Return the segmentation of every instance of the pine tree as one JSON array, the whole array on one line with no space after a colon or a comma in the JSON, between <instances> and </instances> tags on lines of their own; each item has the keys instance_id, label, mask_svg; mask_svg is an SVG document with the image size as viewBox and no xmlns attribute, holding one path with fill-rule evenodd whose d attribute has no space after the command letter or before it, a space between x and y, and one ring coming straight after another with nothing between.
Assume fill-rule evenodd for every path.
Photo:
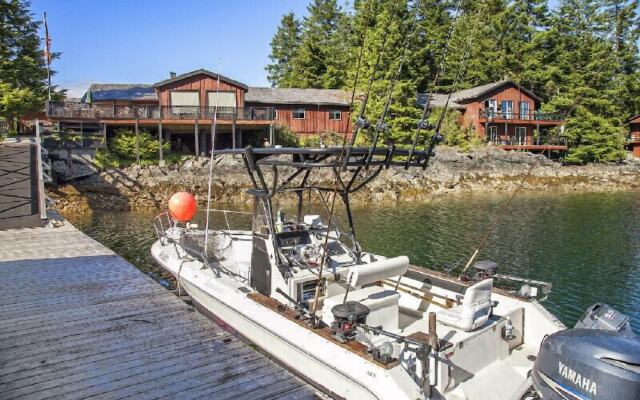
<instances>
[{"instance_id":1,"label":"pine tree","mask_svg":"<svg viewBox=\"0 0 640 400\"><path fill-rule=\"evenodd\" d=\"M269 57L273 63L267 65L268 79L271 85L275 87L291 87L292 78L292 63L300 45L300 40L301 30L300 23L295 17L294 12L289 12L282 17L281 21L276 33L271 41L271 53Z\"/></svg>"},{"instance_id":2,"label":"pine tree","mask_svg":"<svg viewBox=\"0 0 640 400\"><path fill-rule=\"evenodd\" d=\"M292 60L292 69L290 86L302 88L343 88L346 82L344 71L346 57L345 53L348 49L341 34L347 29L348 22L344 13L335 0L314 0L307 8L308 14L304 19L302 26L301 42L296 55Z\"/></svg>"},{"instance_id":3,"label":"pine tree","mask_svg":"<svg viewBox=\"0 0 640 400\"><path fill-rule=\"evenodd\" d=\"M26 1L14 0L0 0L0 116L7 118L15 129L17 117L27 112L42 110L47 93L46 82L46 70L45 61L38 32L40 22L33 21L29 8L30 4Z\"/></svg>"},{"instance_id":4,"label":"pine tree","mask_svg":"<svg viewBox=\"0 0 640 400\"><path fill-rule=\"evenodd\" d=\"M546 107L550 110L563 112L567 117L565 133L573 143L566 158L567 162L582 163L593 161L616 161L624 156L623 145L624 131L622 113L625 105L618 96L621 87L614 77L617 68L612 43L609 38L606 15L602 11L600 2L593 0L562 0L560 6L551 17L550 29L544 33L544 46L549 50L546 54L545 66L539 76L545 80L544 86L550 99Z\"/></svg>"}]
</instances>

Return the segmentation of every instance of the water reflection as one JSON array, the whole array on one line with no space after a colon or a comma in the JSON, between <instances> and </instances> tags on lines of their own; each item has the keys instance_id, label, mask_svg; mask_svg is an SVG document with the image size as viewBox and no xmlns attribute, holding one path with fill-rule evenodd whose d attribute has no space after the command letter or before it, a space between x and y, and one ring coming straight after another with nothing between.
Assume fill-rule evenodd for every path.
<instances>
[{"instance_id":1,"label":"water reflection","mask_svg":"<svg viewBox=\"0 0 640 400\"><path fill-rule=\"evenodd\" d=\"M499 217L498 222L479 258L498 261L501 272L552 282L555 287L545 306L567 324L572 325L586 307L598 301L604 301L630 316L635 330L640 330L640 192L595 194L525 194L517 197L508 212L500 214L509 195L472 195L450 196L427 203L381 206L355 207L354 213L358 238L364 249L389 256L406 254L414 264L435 267L467 259L479 243L488 226ZM155 213L107 213L67 216L74 224L124 257L145 272L159 273L149 254L149 248L155 237L151 222ZM248 228L251 224L245 215L228 215L230 226ZM215 227L226 226L226 221L221 214L211 220ZM347 227L344 215L339 213L338 222L341 227ZM324 214L321 208L314 207L308 212ZM197 222L204 227L203 217ZM284 207L285 213L294 211Z\"/></svg>"}]
</instances>

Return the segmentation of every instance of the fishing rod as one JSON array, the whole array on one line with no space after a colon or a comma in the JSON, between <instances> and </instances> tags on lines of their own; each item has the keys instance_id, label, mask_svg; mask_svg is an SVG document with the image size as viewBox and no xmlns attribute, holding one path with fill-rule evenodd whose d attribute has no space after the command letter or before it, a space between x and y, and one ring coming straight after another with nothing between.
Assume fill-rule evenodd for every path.
<instances>
[{"instance_id":1,"label":"fishing rod","mask_svg":"<svg viewBox=\"0 0 640 400\"><path fill-rule=\"evenodd\" d=\"M487 241L490 235L494 230L501 218L505 215L517 193L521 190L523 186L535 167L541 162L542 158L540 158L537 163L532 164L527 173L521 180L520 183L511 196L508 201L503 207L498 215L498 216L488 228L478 246L474 251L459 276L460 280L466 271L475 260ZM570 109L564 113L564 119L577 108L584 96L579 96L575 98ZM607 63L602 62L596 72L599 73Z\"/></svg>"},{"instance_id":2,"label":"fishing rod","mask_svg":"<svg viewBox=\"0 0 640 400\"><path fill-rule=\"evenodd\" d=\"M318 282L315 288L313 309L311 313L312 323L315 321L318 301L322 284L322 275L328 254L328 243L335 210L335 203L338 192L339 171L334 169L334 190L328 217L327 232L323 245L323 251L318 272ZM364 114L366 110L368 98L376 72L377 68L385 49L388 35L388 27L385 27L385 31L379 52L371 75L367 87L367 92L362 100L359 114L356 125L356 130L352 139L351 148L355 140L355 136L359 130L369 126L364 119ZM362 33L356 73L354 77L353 87L351 99L351 105L354 101L359 77L359 71L361 67L367 35L367 27L370 21L371 13L371 3L369 3L366 22ZM344 162L343 166L346 171L346 165L349 158L349 151L346 150L347 139L345 134L343 138L341 151L336 160L339 165L340 158L344 156ZM355 235L352 228L353 239L354 243L356 242Z\"/></svg>"},{"instance_id":3,"label":"fishing rod","mask_svg":"<svg viewBox=\"0 0 640 400\"><path fill-rule=\"evenodd\" d=\"M365 160L365 168L368 168L373 157L381 131L388 132L388 128L385 122L393 96L393 92L399 79L405 62L408 44L411 37L415 32L416 24L419 12L419 8L421 4L421 0L419 0L416 6L413 19L411 23L410 33L405 36L405 39L402 45L402 50L399 64L395 74L392 78L388 93L387 99L375 128L373 142L369 150L369 152Z\"/></svg>"},{"instance_id":4,"label":"fishing rod","mask_svg":"<svg viewBox=\"0 0 640 400\"><path fill-rule=\"evenodd\" d=\"M463 0L458 0L453 19L449 28L446 38L441 59L429 92L424 104L420 121L418 123L416 133L412 141L412 146L406 159L404 168L407 170L413 157L422 129L428 129L429 125L427 121L429 115L431 99L439 81L440 74L444 72L446 60L450 46L450 42L460 14L460 8ZM428 154L430 154L437 143L441 141L441 138L434 134L431 139ZM424 169L428 164L429 157L426 158Z\"/></svg>"}]
</instances>

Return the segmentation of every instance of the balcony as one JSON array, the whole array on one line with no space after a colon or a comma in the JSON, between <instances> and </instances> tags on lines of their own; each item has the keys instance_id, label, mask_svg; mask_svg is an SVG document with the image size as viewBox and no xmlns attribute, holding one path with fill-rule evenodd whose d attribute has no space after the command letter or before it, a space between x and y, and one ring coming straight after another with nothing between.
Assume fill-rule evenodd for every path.
<instances>
[{"instance_id":1,"label":"balcony","mask_svg":"<svg viewBox=\"0 0 640 400\"><path fill-rule=\"evenodd\" d=\"M275 108L271 107L222 107L198 106L172 106L138 105L97 104L73 102L46 102L46 114L48 118L65 119L98 120L150 120L214 120L214 113L217 120L229 120L270 121L275 119Z\"/></svg>"},{"instance_id":2,"label":"balcony","mask_svg":"<svg viewBox=\"0 0 640 400\"><path fill-rule=\"evenodd\" d=\"M511 120L520 123L529 121L535 123L554 123L559 124L564 122L564 115L560 113L543 113L538 111L525 113L521 112L513 112L495 111L491 109L483 109L485 108L479 110L479 114L480 118L503 122Z\"/></svg>"},{"instance_id":3,"label":"balcony","mask_svg":"<svg viewBox=\"0 0 640 400\"><path fill-rule=\"evenodd\" d=\"M633 144L640 143L640 133L632 133L626 137L626 143L629 144Z\"/></svg>"}]
</instances>

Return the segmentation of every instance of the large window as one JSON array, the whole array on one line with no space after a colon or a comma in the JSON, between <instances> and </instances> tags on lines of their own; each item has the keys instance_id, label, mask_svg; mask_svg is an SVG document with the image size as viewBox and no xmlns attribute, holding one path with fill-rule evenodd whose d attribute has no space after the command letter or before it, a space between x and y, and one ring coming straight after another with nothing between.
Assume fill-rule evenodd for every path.
<instances>
[{"instance_id":1,"label":"large window","mask_svg":"<svg viewBox=\"0 0 640 400\"><path fill-rule=\"evenodd\" d=\"M207 96L208 106L214 107L217 103L218 107L236 107L236 96L235 92L220 91L222 92L208 91Z\"/></svg>"},{"instance_id":2,"label":"large window","mask_svg":"<svg viewBox=\"0 0 640 400\"><path fill-rule=\"evenodd\" d=\"M339 110L330 110L329 113L329 120L340 120L341 118L341 111Z\"/></svg>"},{"instance_id":3,"label":"large window","mask_svg":"<svg viewBox=\"0 0 640 400\"><path fill-rule=\"evenodd\" d=\"M293 119L305 119L305 109L303 108L298 108L293 110Z\"/></svg>"},{"instance_id":4,"label":"large window","mask_svg":"<svg viewBox=\"0 0 640 400\"><path fill-rule=\"evenodd\" d=\"M486 100L485 104L486 112L487 117L492 118L496 116L497 106L497 100L493 99L488 99L490 100Z\"/></svg>"},{"instance_id":5,"label":"large window","mask_svg":"<svg viewBox=\"0 0 640 400\"><path fill-rule=\"evenodd\" d=\"M512 119L513 117L513 101L511 100L503 100L501 103L501 111L503 115L503 118L508 119Z\"/></svg>"},{"instance_id":6,"label":"large window","mask_svg":"<svg viewBox=\"0 0 640 400\"><path fill-rule=\"evenodd\" d=\"M171 103L172 106L199 106L199 91L170 91Z\"/></svg>"},{"instance_id":7,"label":"large window","mask_svg":"<svg viewBox=\"0 0 640 400\"><path fill-rule=\"evenodd\" d=\"M529 102L524 101L520 101L520 119L526 120L531 119L530 117L530 113Z\"/></svg>"}]
</instances>

